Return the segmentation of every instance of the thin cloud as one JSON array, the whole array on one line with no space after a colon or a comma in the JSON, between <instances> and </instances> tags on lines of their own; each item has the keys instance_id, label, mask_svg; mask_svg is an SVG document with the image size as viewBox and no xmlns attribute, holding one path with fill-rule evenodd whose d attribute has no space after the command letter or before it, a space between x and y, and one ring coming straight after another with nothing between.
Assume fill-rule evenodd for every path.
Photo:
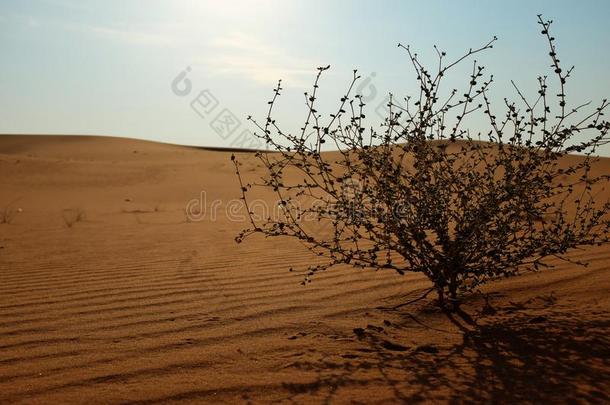
<instances>
[{"instance_id":1,"label":"thin cloud","mask_svg":"<svg viewBox=\"0 0 610 405\"><path fill-rule=\"evenodd\" d=\"M52 25L60 29L71 31L75 31L83 34L95 36L99 38L111 40L127 44L143 45L150 46L162 46L173 45L177 43L177 38L159 29L159 27L141 28L136 29L113 26L56 22Z\"/></svg>"},{"instance_id":2,"label":"thin cloud","mask_svg":"<svg viewBox=\"0 0 610 405\"><path fill-rule=\"evenodd\" d=\"M316 64L310 60L293 56L286 52L263 42L257 38L240 33L232 33L232 34L211 39L208 44L212 49L212 55L201 62L210 69L212 73L224 75L231 75L249 79L262 84L276 83L278 79L282 79L288 86L306 88L310 87L312 77L315 73Z\"/></svg>"},{"instance_id":3,"label":"thin cloud","mask_svg":"<svg viewBox=\"0 0 610 405\"><path fill-rule=\"evenodd\" d=\"M167 30L170 26L153 25L134 28L130 27L128 28L118 25L113 26L103 25L86 24L64 21L52 18L41 18L35 16L20 14L13 14L12 18L21 23L31 28L46 27L46 28L70 31L74 31L85 34L93 35L98 37L121 42L142 45L172 45L180 42L175 35L171 35ZM0 21L7 20L6 16L0 15Z\"/></svg>"},{"instance_id":4,"label":"thin cloud","mask_svg":"<svg viewBox=\"0 0 610 405\"><path fill-rule=\"evenodd\" d=\"M169 36L152 32L132 30L128 30L98 26L85 26L83 29L95 35L110 39L131 43L147 45L168 45L173 43L174 39Z\"/></svg>"}]
</instances>

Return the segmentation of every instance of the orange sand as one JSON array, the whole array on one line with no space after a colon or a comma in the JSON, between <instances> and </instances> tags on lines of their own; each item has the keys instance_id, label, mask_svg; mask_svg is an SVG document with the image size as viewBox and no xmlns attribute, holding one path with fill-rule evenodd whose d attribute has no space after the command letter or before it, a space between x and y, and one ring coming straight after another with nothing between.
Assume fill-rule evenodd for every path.
<instances>
[{"instance_id":1,"label":"orange sand","mask_svg":"<svg viewBox=\"0 0 610 405\"><path fill-rule=\"evenodd\" d=\"M286 271L290 266L305 268L313 257L292 241L255 237L238 246L232 238L247 224L228 220L221 205L216 219L186 222L185 205L205 190L208 205L216 198L224 203L240 196L229 153L116 138L44 136L1 136L0 141L0 211L10 203L21 210L9 224L0 224L0 403L241 403L359 403L492 401L497 402L610 402L610 247L575 252L572 256L592 262L586 269L558 261L557 269L488 284L489 306L480 294L469 299L464 307L472 322L457 316L452 320L434 308L431 298L394 311L383 308L417 297L429 284L422 276L337 268L317 276L309 286L300 286L303 275ZM252 154L239 153L245 171L259 171ZM64 218L80 209L85 219L68 226ZM603 162L604 171L610 172L610 159Z\"/></svg>"}]
</instances>

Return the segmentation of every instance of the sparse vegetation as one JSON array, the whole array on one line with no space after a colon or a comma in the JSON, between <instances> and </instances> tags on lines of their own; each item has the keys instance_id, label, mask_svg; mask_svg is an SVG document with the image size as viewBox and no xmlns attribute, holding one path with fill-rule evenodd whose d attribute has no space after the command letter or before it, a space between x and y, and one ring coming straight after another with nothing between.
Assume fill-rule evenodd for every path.
<instances>
[{"instance_id":1,"label":"sparse vegetation","mask_svg":"<svg viewBox=\"0 0 610 405\"><path fill-rule=\"evenodd\" d=\"M367 127L363 97L351 94L359 77L356 72L336 111L326 120L317 109L320 78L329 67L320 67L311 93L305 93L308 112L304 126L295 133L283 130L273 117L273 109L282 90L281 81L276 88L264 122L253 121L260 131L257 135L276 153L260 152L256 155L266 170L266 177L246 183L236 158L232 157L242 190L242 198L250 214L250 227L236 237L237 243L256 232L269 237L285 236L297 239L325 260L308 268L305 284L318 272L340 264L372 269L424 273L432 283L429 292L437 291L440 306L453 309L458 306L460 294L470 292L489 280L550 266L549 257L572 261L566 254L573 249L609 242L610 202L597 200L597 193L610 182L608 173L595 171L598 147L609 142L610 123L603 118L609 103L606 99L588 111L589 104L569 105L565 89L573 70L562 68L550 27L552 22L539 18L540 29L549 47L552 75L538 77L537 94L531 99L513 82L515 102L505 98L501 114L494 112L490 90L493 79L475 59L463 91L444 89L445 79L456 66L493 47L496 38L447 63L447 54L435 47L439 62L434 70L427 69L409 46L402 46L415 70L420 92L402 103L389 96L388 114L380 132ZM281 209L278 215L259 222L248 205L248 194L253 186L275 191ZM473 132L465 126L475 116L484 117L489 130ZM323 144L331 144L339 150L335 155L322 154ZM579 159L566 158L571 153L581 154Z\"/></svg>"},{"instance_id":2,"label":"sparse vegetation","mask_svg":"<svg viewBox=\"0 0 610 405\"><path fill-rule=\"evenodd\" d=\"M19 199L16 199L11 202L0 209L0 224L8 224L12 223L16 216L22 211L21 208L15 208L14 205Z\"/></svg>"},{"instance_id":3,"label":"sparse vegetation","mask_svg":"<svg viewBox=\"0 0 610 405\"><path fill-rule=\"evenodd\" d=\"M16 210L9 205L5 207L0 210L0 224L10 224L13 220L16 214L17 214L17 210Z\"/></svg>"},{"instance_id":4,"label":"sparse vegetation","mask_svg":"<svg viewBox=\"0 0 610 405\"><path fill-rule=\"evenodd\" d=\"M85 212L81 209L64 209L62 212L62 217L66 226L71 229L76 223L81 222L85 220Z\"/></svg>"}]
</instances>

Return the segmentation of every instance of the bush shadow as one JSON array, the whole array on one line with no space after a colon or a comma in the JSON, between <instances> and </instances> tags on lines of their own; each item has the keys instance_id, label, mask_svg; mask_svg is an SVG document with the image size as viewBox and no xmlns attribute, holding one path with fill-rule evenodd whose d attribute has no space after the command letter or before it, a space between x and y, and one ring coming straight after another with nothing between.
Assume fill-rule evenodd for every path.
<instances>
[{"instance_id":1,"label":"bush shadow","mask_svg":"<svg viewBox=\"0 0 610 405\"><path fill-rule=\"evenodd\" d=\"M358 386L368 389L368 396L375 399L375 392L394 402L426 402L430 401L455 402L532 403L561 402L609 403L610 399L610 319L604 311L589 312L586 317L564 310L550 309L552 301L542 309L527 309L531 302L511 303L507 307L494 309L494 316L485 316L475 323L471 318L452 315L452 322L461 324L462 343L449 346L428 345L408 347L395 343L413 325L393 324L391 328L369 328L355 332L356 348L340 356L295 364L298 369L317 372L317 380L309 384L283 384L292 395L313 394L320 396L323 403L344 402L347 398L342 393L348 393Z\"/></svg>"}]
</instances>

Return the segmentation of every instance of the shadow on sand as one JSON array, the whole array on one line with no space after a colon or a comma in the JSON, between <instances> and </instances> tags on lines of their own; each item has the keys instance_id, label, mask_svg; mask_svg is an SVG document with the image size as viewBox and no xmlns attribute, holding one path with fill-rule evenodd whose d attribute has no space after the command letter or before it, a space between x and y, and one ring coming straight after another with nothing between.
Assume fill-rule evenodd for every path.
<instances>
[{"instance_id":1,"label":"shadow on sand","mask_svg":"<svg viewBox=\"0 0 610 405\"><path fill-rule=\"evenodd\" d=\"M579 402L596 403L608 403L610 388L610 319L603 311L588 313L586 319L568 311L551 308L554 304L551 299L545 306L541 315L529 309L527 302L493 310L493 314L485 316L476 323L467 316L453 316L451 321L460 325L462 343L451 346L431 346L405 347L388 341L388 333L395 337L407 333L404 325L392 324L392 330L380 328L357 331L355 339L361 347L336 358L294 363L297 369L316 373L318 379L310 384L284 384L285 388L297 399L301 394L314 395L323 403L344 402L347 398L341 392L343 388L350 387L350 392L366 390L367 401L376 397L375 392L383 393L383 397L394 402L440 401L444 402L529 403ZM348 402L359 402L359 398L352 398Z\"/></svg>"}]
</instances>

